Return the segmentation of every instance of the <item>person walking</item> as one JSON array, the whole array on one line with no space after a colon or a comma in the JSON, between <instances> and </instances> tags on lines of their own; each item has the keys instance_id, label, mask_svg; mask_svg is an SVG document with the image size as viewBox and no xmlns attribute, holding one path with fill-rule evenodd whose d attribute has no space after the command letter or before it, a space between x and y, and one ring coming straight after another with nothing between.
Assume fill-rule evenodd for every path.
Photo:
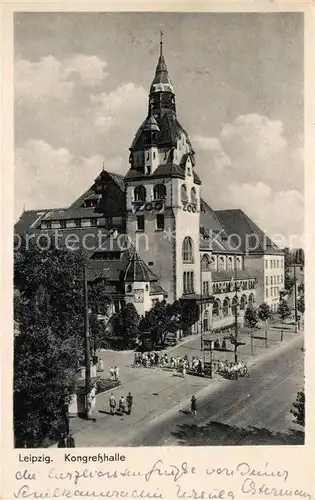
<instances>
[{"instance_id":1,"label":"person walking","mask_svg":"<svg viewBox=\"0 0 315 500\"><path fill-rule=\"evenodd\" d=\"M131 413L133 402L133 395L132 397L131 392L129 392L126 398L127 410L128 415L132 414Z\"/></svg>"},{"instance_id":2,"label":"person walking","mask_svg":"<svg viewBox=\"0 0 315 500\"><path fill-rule=\"evenodd\" d=\"M118 381L119 379L119 370L118 366L115 366L114 373L114 377L115 381Z\"/></svg>"},{"instance_id":3,"label":"person walking","mask_svg":"<svg viewBox=\"0 0 315 500\"><path fill-rule=\"evenodd\" d=\"M67 436L66 441L66 443L68 448L75 448L75 442L72 434L71 433Z\"/></svg>"},{"instance_id":4,"label":"person walking","mask_svg":"<svg viewBox=\"0 0 315 500\"><path fill-rule=\"evenodd\" d=\"M109 371L111 381L115 380L114 379L114 369L112 366Z\"/></svg>"},{"instance_id":5,"label":"person walking","mask_svg":"<svg viewBox=\"0 0 315 500\"><path fill-rule=\"evenodd\" d=\"M112 416L115 412L116 406L116 399L113 393L112 392L109 399L110 413Z\"/></svg>"},{"instance_id":6,"label":"person walking","mask_svg":"<svg viewBox=\"0 0 315 500\"><path fill-rule=\"evenodd\" d=\"M191 399L191 413L196 416L197 414L197 403L195 395L193 395Z\"/></svg>"},{"instance_id":7,"label":"person walking","mask_svg":"<svg viewBox=\"0 0 315 500\"><path fill-rule=\"evenodd\" d=\"M122 414L124 414L126 409L126 404L124 396L121 396L120 400L119 401L119 412Z\"/></svg>"},{"instance_id":8,"label":"person walking","mask_svg":"<svg viewBox=\"0 0 315 500\"><path fill-rule=\"evenodd\" d=\"M65 433L61 433L61 434L60 438L58 442L58 446L56 447L61 448L66 448L67 446L67 442L66 435Z\"/></svg>"}]
</instances>

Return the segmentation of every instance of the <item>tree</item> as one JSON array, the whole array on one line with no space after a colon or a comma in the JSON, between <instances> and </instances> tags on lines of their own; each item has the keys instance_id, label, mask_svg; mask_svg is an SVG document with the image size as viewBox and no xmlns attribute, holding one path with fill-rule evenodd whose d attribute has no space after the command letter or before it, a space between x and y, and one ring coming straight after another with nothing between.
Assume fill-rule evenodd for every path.
<instances>
[{"instance_id":1,"label":"tree","mask_svg":"<svg viewBox=\"0 0 315 500\"><path fill-rule=\"evenodd\" d=\"M253 328L255 328L258 322L257 309L251 306L250 306L246 309L244 317L245 323L248 327Z\"/></svg>"},{"instance_id":2,"label":"tree","mask_svg":"<svg viewBox=\"0 0 315 500\"><path fill-rule=\"evenodd\" d=\"M91 314L89 324L93 350L93 355L95 356L97 350L106 345L106 326L110 318L110 307L112 303L112 300L107 291L106 282L99 280L88 284L88 302Z\"/></svg>"},{"instance_id":3,"label":"tree","mask_svg":"<svg viewBox=\"0 0 315 500\"><path fill-rule=\"evenodd\" d=\"M294 418L293 419L294 423L295 423L304 427L305 427L305 394L304 390L300 390L297 394L295 402L293 403L293 407L290 411Z\"/></svg>"},{"instance_id":4,"label":"tree","mask_svg":"<svg viewBox=\"0 0 315 500\"><path fill-rule=\"evenodd\" d=\"M51 248L42 251L38 245L33 244L26 248L24 244L15 254L14 269L14 285L17 292L15 299L14 318L20 330L14 340L14 430L17 447L26 442L29 447L40 446L47 440L55 438L64 427L64 407L69 403L75 387L78 362L83 353L84 330L83 273L84 258L80 253L64 249Z\"/></svg>"},{"instance_id":5,"label":"tree","mask_svg":"<svg viewBox=\"0 0 315 500\"><path fill-rule=\"evenodd\" d=\"M286 300L281 300L279 304L277 312L281 320L281 342L283 339L283 326L284 320L290 317L291 313L290 307L288 305Z\"/></svg>"},{"instance_id":6,"label":"tree","mask_svg":"<svg viewBox=\"0 0 315 500\"><path fill-rule=\"evenodd\" d=\"M261 303L258 309L258 317L260 320L265 322L266 341L267 343L267 327L268 319L270 318L271 314L270 306L268 304L264 303Z\"/></svg>"},{"instance_id":7,"label":"tree","mask_svg":"<svg viewBox=\"0 0 315 500\"><path fill-rule=\"evenodd\" d=\"M297 307L298 311L302 314L304 314L305 310L305 304L304 295L300 296L297 302Z\"/></svg>"},{"instance_id":8,"label":"tree","mask_svg":"<svg viewBox=\"0 0 315 500\"><path fill-rule=\"evenodd\" d=\"M135 307L132 303L127 303L121 310L119 313L117 313L113 319L113 327L114 337L117 345L120 349L133 348L138 334L140 319L140 317Z\"/></svg>"}]
</instances>

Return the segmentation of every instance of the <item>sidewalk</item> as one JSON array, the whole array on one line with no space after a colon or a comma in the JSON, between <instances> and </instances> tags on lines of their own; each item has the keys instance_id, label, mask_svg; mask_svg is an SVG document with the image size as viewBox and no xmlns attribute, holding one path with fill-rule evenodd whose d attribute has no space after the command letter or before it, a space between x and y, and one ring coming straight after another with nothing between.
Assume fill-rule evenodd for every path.
<instances>
[{"instance_id":1,"label":"sidewalk","mask_svg":"<svg viewBox=\"0 0 315 500\"><path fill-rule=\"evenodd\" d=\"M120 367L120 374L122 385L114 391L117 400L130 391L134 398L134 407L131 416L109 415L108 401L109 393L104 393L97 396L96 409L97 423L76 418L70 420L71 430L75 436L76 447L93 446L116 446L138 432L145 425L168 414L175 407L179 407L189 402L192 394L198 394L198 398L231 382L220 377L215 372L212 380L188 375L184 378L173 373L159 368L132 368L133 356L133 351L124 352L106 351L99 354L103 360L105 368L104 376L105 378L110 367L116 364ZM242 333L238 336L240 341L247 339L247 344L238 348L239 359L245 361L250 366L271 355L276 355L275 349L303 336L303 332L296 334L292 330L285 330L283 343L280 342L280 332L276 329L270 329L270 347L265 349L263 340L256 340L255 356L250 356L250 345L248 334ZM196 335L192 338L186 338L180 344L169 349L174 356L193 355L200 356L200 335ZM215 351L214 359L234 359L234 354L232 350L228 352ZM264 335L263 329L260 336Z\"/></svg>"}]
</instances>

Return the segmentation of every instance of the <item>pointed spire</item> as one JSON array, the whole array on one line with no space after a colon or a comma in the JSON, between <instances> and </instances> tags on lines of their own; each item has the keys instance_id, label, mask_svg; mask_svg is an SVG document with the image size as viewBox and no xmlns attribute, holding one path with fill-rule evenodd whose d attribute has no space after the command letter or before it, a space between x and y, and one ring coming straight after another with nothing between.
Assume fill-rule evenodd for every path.
<instances>
[{"instance_id":1,"label":"pointed spire","mask_svg":"<svg viewBox=\"0 0 315 500\"><path fill-rule=\"evenodd\" d=\"M163 55L163 32L164 31L160 30L160 57L164 56Z\"/></svg>"}]
</instances>

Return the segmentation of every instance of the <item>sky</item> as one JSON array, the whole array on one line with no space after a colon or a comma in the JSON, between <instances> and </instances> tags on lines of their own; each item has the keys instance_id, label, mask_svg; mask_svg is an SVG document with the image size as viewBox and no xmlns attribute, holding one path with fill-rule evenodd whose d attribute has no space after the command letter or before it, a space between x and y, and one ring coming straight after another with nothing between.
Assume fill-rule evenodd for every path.
<instances>
[{"instance_id":1,"label":"sky","mask_svg":"<svg viewBox=\"0 0 315 500\"><path fill-rule=\"evenodd\" d=\"M271 236L284 235L288 244L295 235L303 235L304 187L303 152L304 148L303 13L297 13L64 13L15 13L15 20L15 218L19 217L25 204L26 209L66 207L92 184L104 164L106 170L123 173L128 170L129 147L137 130L147 113L148 94L158 58L160 29L164 34L164 55L175 90L178 120L188 132L196 154L196 170L202 181L202 196L214 209L241 208Z\"/></svg>"}]
</instances>

